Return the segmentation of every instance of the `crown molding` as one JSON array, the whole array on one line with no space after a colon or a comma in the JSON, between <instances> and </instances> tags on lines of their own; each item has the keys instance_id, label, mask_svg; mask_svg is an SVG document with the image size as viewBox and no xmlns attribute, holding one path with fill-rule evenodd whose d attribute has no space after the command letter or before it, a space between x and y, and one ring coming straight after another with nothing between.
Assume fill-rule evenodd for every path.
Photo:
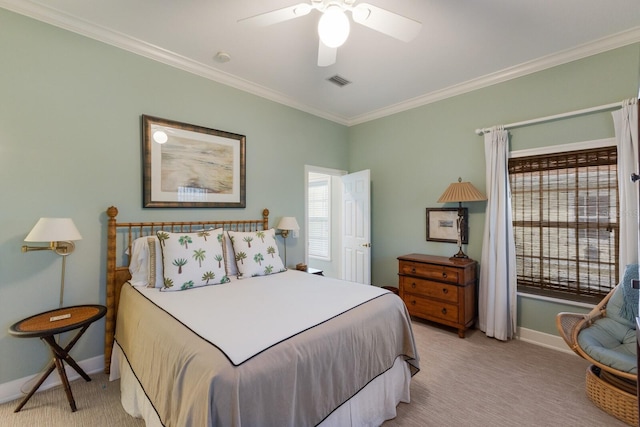
<instances>
[{"instance_id":1,"label":"crown molding","mask_svg":"<svg viewBox=\"0 0 640 427\"><path fill-rule=\"evenodd\" d=\"M281 93L221 71L149 43L71 16L53 8L46 7L27 0L0 0L0 7L119 48L205 78L346 126L352 126L395 114L530 74L640 41L640 26L585 44L511 67L474 79L357 116L345 117L336 115L299 102Z\"/></svg>"},{"instance_id":2,"label":"crown molding","mask_svg":"<svg viewBox=\"0 0 640 427\"><path fill-rule=\"evenodd\" d=\"M347 125L351 126L381 118L473 91L551 68L631 44L640 42L640 26L573 48L562 51L495 72L481 77L413 98L409 100L355 117L350 118Z\"/></svg>"},{"instance_id":3,"label":"crown molding","mask_svg":"<svg viewBox=\"0 0 640 427\"><path fill-rule=\"evenodd\" d=\"M52 25L156 61L208 79L290 107L344 125L348 124L347 119L312 107L301 103L283 94L252 82L224 72L157 46L119 32L108 29L70 15L55 9L36 4L28 0L0 0L0 7L14 12Z\"/></svg>"}]
</instances>

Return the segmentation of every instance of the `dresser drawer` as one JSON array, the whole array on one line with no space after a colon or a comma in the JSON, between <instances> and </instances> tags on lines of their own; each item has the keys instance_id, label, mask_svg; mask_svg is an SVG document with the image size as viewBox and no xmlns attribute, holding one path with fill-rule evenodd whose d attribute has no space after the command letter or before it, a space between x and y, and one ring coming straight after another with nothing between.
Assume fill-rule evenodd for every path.
<instances>
[{"instance_id":1,"label":"dresser drawer","mask_svg":"<svg viewBox=\"0 0 640 427\"><path fill-rule=\"evenodd\" d=\"M467 258L463 259L413 253L398 257L399 265L399 292L410 314L415 317L458 328L458 336L464 338L466 330L473 326L476 318L476 302L475 295L477 262Z\"/></svg>"},{"instance_id":2,"label":"dresser drawer","mask_svg":"<svg viewBox=\"0 0 640 427\"><path fill-rule=\"evenodd\" d=\"M460 270L455 268L444 266L407 261L400 262L399 274L414 275L429 279L437 280L455 284L457 283L461 283Z\"/></svg>"},{"instance_id":3,"label":"dresser drawer","mask_svg":"<svg viewBox=\"0 0 640 427\"><path fill-rule=\"evenodd\" d=\"M417 317L442 319L450 322L457 323L458 321L458 307L455 305L428 299L408 293L404 295L404 300L410 314Z\"/></svg>"},{"instance_id":4,"label":"dresser drawer","mask_svg":"<svg viewBox=\"0 0 640 427\"><path fill-rule=\"evenodd\" d=\"M436 299L447 301L454 303L458 303L458 286L449 284L412 277L404 276L400 276L401 285L405 292Z\"/></svg>"}]
</instances>

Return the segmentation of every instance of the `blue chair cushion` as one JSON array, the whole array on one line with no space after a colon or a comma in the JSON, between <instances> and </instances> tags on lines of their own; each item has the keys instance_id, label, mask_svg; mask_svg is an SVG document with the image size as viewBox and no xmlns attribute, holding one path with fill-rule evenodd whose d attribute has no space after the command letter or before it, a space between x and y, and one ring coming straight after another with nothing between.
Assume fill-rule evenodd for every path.
<instances>
[{"instance_id":1,"label":"blue chair cushion","mask_svg":"<svg viewBox=\"0 0 640 427\"><path fill-rule=\"evenodd\" d=\"M622 283L615 288L611 297L607 303L606 310L606 317L624 325L629 328L635 329L635 316L632 315L630 311L625 310L629 305L625 300L625 293ZM636 299L636 305L637 303L637 297Z\"/></svg>"},{"instance_id":2,"label":"blue chair cushion","mask_svg":"<svg viewBox=\"0 0 640 427\"><path fill-rule=\"evenodd\" d=\"M636 351L636 333L635 329L608 317L597 320L593 325L582 330L578 335L578 343L583 350L595 360L602 364L621 371L630 373L637 374Z\"/></svg>"},{"instance_id":3,"label":"blue chair cushion","mask_svg":"<svg viewBox=\"0 0 640 427\"><path fill-rule=\"evenodd\" d=\"M623 276L619 286L622 288L622 294L618 309L614 314L626 319L635 325L635 319L638 315L639 290L633 288L633 281L639 279L639 264L631 264L626 266ZM611 315L610 304L610 301L607 308L607 316Z\"/></svg>"}]
</instances>

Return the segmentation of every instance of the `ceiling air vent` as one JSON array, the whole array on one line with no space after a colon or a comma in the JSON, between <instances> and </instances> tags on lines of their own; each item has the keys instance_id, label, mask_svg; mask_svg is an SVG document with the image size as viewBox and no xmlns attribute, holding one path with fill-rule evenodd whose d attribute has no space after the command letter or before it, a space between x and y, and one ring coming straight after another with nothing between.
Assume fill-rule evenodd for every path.
<instances>
[{"instance_id":1,"label":"ceiling air vent","mask_svg":"<svg viewBox=\"0 0 640 427\"><path fill-rule=\"evenodd\" d=\"M327 79L328 81L333 83L341 87L342 87L351 83L351 82L342 77L338 75L335 75Z\"/></svg>"}]
</instances>

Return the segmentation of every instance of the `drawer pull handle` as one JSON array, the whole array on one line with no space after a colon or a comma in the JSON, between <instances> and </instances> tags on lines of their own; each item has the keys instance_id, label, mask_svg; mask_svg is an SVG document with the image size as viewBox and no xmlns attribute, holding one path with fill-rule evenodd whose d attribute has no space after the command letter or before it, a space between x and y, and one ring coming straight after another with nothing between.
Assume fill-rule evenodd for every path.
<instances>
[{"instance_id":1,"label":"drawer pull handle","mask_svg":"<svg viewBox=\"0 0 640 427\"><path fill-rule=\"evenodd\" d=\"M442 290L443 294L447 294L448 293L448 289L447 288L443 288Z\"/></svg>"},{"instance_id":2,"label":"drawer pull handle","mask_svg":"<svg viewBox=\"0 0 640 427\"><path fill-rule=\"evenodd\" d=\"M416 284L415 282L412 282L411 286L414 290L415 289L417 285Z\"/></svg>"},{"instance_id":3,"label":"drawer pull handle","mask_svg":"<svg viewBox=\"0 0 640 427\"><path fill-rule=\"evenodd\" d=\"M447 278L447 273L443 272L442 275L443 278Z\"/></svg>"},{"instance_id":4,"label":"drawer pull handle","mask_svg":"<svg viewBox=\"0 0 640 427\"><path fill-rule=\"evenodd\" d=\"M447 309L445 308L444 307L441 311L443 315L446 315L447 313Z\"/></svg>"},{"instance_id":5,"label":"drawer pull handle","mask_svg":"<svg viewBox=\"0 0 640 427\"><path fill-rule=\"evenodd\" d=\"M416 272L416 268L414 267L412 267L411 270L412 273L415 273Z\"/></svg>"},{"instance_id":6,"label":"drawer pull handle","mask_svg":"<svg viewBox=\"0 0 640 427\"><path fill-rule=\"evenodd\" d=\"M415 305L416 304L416 300L415 299L410 301L412 305Z\"/></svg>"}]
</instances>

